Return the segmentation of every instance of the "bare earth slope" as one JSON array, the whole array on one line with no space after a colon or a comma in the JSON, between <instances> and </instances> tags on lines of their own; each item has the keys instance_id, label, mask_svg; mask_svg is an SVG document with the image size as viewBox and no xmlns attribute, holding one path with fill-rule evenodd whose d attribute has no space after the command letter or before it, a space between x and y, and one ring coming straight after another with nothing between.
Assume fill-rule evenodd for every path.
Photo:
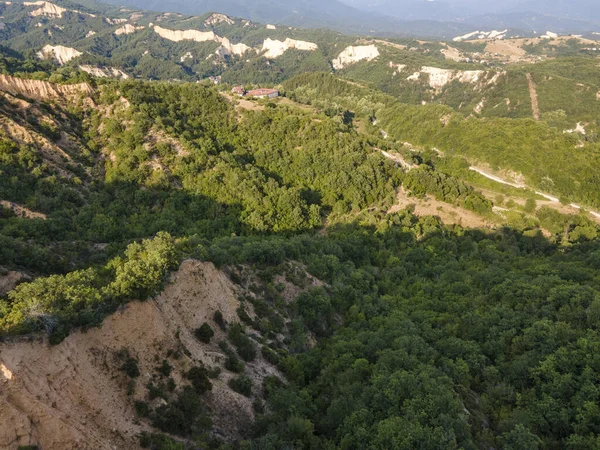
<instances>
[{"instance_id":1,"label":"bare earth slope","mask_svg":"<svg viewBox=\"0 0 600 450\"><path fill-rule=\"evenodd\" d=\"M45 450L96 449L138 449L136 434L149 427L135 418L134 399L147 400L146 385L157 365L157 357L163 358L168 349L183 349L183 357L169 362L174 366L172 375L178 387L183 384L182 373L201 361L209 367L222 366L223 357L216 344L225 335L214 325L216 335L211 344L202 344L193 337L193 330L206 321L210 322L215 311L220 310L228 323L238 321L236 311L240 304L235 295L236 288L228 278L211 264L188 260L173 274L163 293L156 298L145 302L134 302L105 320L102 327L74 333L59 345L51 346L39 340L29 341L22 339L0 344L0 448L12 450L21 445L36 445ZM213 411L214 432L226 439L234 439L253 416L251 400L231 390L226 383L233 375L225 371L213 381L213 389L208 395L207 404ZM140 374L132 397L126 394L129 380L120 369L114 353L126 347L139 361ZM259 358L245 367L257 386L265 375L276 375L278 371Z\"/></svg>"}]
</instances>

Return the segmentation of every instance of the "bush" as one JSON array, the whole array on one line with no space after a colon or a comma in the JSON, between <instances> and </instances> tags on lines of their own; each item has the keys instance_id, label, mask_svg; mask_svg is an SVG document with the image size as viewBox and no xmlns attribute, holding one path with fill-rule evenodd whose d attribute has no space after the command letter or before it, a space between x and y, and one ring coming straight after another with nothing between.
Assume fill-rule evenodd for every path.
<instances>
[{"instance_id":1,"label":"bush","mask_svg":"<svg viewBox=\"0 0 600 450\"><path fill-rule=\"evenodd\" d=\"M225 368L230 371L236 373L242 373L245 368L244 364L236 355L224 340L219 345L227 357L225 364Z\"/></svg>"},{"instance_id":2,"label":"bush","mask_svg":"<svg viewBox=\"0 0 600 450\"><path fill-rule=\"evenodd\" d=\"M212 384L209 379L209 372L206 368L199 366L192 367L187 373L186 377L191 383L195 391L200 395L212 389Z\"/></svg>"},{"instance_id":3,"label":"bush","mask_svg":"<svg viewBox=\"0 0 600 450\"><path fill-rule=\"evenodd\" d=\"M149 406L146 402L137 400L139 401L135 401L135 407L137 415L144 418L149 416L149 415L151 411Z\"/></svg>"},{"instance_id":4,"label":"bush","mask_svg":"<svg viewBox=\"0 0 600 450\"><path fill-rule=\"evenodd\" d=\"M247 397L250 397L252 393L252 381L248 376L243 375L236 378L231 379L228 384L233 390Z\"/></svg>"},{"instance_id":5,"label":"bush","mask_svg":"<svg viewBox=\"0 0 600 450\"><path fill-rule=\"evenodd\" d=\"M215 333L208 323L204 322L200 327L196 329L194 333L196 338L200 341L208 344L211 340Z\"/></svg>"},{"instance_id":6,"label":"bush","mask_svg":"<svg viewBox=\"0 0 600 450\"><path fill-rule=\"evenodd\" d=\"M267 346L262 346L261 351L262 356L263 356L266 361L273 365L275 365L279 364L280 360L280 358L278 354Z\"/></svg>"},{"instance_id":7,"label":"bush","mask_svg":"<svg viewBox=\"0 0 600 450\"><path fill-rule=\"evenodd\" d=\"M213 318L215 322L219 327L221 330L225 331L226 329L226 325L227 325L221 312L222 311L217 310L214 314Z\"/></svg>"},{"instance_id":8,"label":"bush","mask_svg":"<svg viewBox=\"0 0 600 450\"><path fill-rule=\"evenodd\" d=\"M156 371L164 377L169 377L172 371L172 367L168 362L167 360L163 360L161 365L157 367L156 366Z\"/></svg>"},{"instance_id":9,"label":"bush","mask_svg":"<svg viewBox=\"0 0 600 450\"><path fill-rule=\"evenodd\" d=\"M140 376L140 373L137 359L136 359L132 357L128 356L125 361L121 367L121 370L126 373L126 375L130 377L131 378L136 378Z\"/></svg>"},{"instance_id":10,"label":"bush","mask_svg":"<svg viewBox=\"0 0 600 450\"><path fill-rule=\"evenodd\" d=\"M243 329L240 324L235 324L229 329L228 337L235 347L240 357L246 361L251 361L255 359L257 352L257 348L255 343L245 334Z\"/></svg>"},{"instance_id":11,"label":"bush","mask_svg":"<svg viewBox=\"0 0 600 450\"><path fill-rule=\"evenodd\" d=\"M190 432L194 423L202 411L201 402L199 396L191 386L186 386L174 402L160 407L156 409L153 420L153 426L164 432L171 433L178 435L188 435Z\"/></svg>"},{"instance_id":12,"label":"bush","mask_svg":"<svg viewBox=\"0 0 600 450\"><path fill-rule=\"evenodd\" d=\"M184 450L184 444L177 442L169 437L165 435L156 433L149 434L149 433L144 432L139 435L140 445L143 448L148 448L154 450Z\"/></svg>"}]
</instances>

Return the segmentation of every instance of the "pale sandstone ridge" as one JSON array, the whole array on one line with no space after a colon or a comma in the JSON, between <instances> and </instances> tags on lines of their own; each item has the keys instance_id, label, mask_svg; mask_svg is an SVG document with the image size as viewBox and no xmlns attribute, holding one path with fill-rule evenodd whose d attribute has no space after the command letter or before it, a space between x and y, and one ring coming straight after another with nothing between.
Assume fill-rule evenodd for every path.
<instances>
[{"instance_id":1,"label":"pale sandstone ridge","mask_svg":"<svg viewBox=\"0 0 600 450\"><path fill-rule=\"evenodd\" d=\"M199 361L211 367L222 366L224 359L216 343L227 336L211 321L215 311L220 310L228 323L238 322L236 310L240 306L235 286L224 273L216 269L212 264L189 260L184 262L178 271L172 275L163 293L153 300L129 303L126 307L104 320L102 327L74 333L57 346L20 340L0 344L0 449L15 449L20 445L36 445L43 450L106 450L139 448L137 434L149 428L135 416L134 400L146 400L146 384L157 366L156 358L165 359L169 350L183 350L181 358L169 360L173 367L172 376L178 386L184 385L183 374ZM206 395L208 406L215 411L212 415L215 432L230 440L239 438L240 429L253 419L252 400L230 389L226 383L235 375L223 370L218 379L212 379L213 389ZM133 395L127 395L128 378L119 368L122 363L114 355L124 347L138 360L141 376L137 379ZM260 387L265 376L280 376L277 370L259 357L245 366L256 387ZM216 333L211 344L199 343L192 331L205 322L211 322Z\"/></svg>"},{"instance_id":2,"label":"pale sandstone ridge","mask_svg":"<svg viewBox=\"0 0 600 450\"><path fill-rule=\"evenodd\" d=\"M251 50L253 50L248 46L242 43L232 44L228 38L221 38L217 37L219 43L221 41L221 46L216 50L216 54L222 57L232 55L230 54L237 55L242 55Z\"/></svg>"},{"instance_id":3,"label":"pale sandstone ridge","mask_svg":"<svg viewBox=\"0 0 600 450\"><path fill-rule=\"evenodd\" d=\"M131 24L126 24L121 27L116 30L115 30L114 34L118 36L121 35L127 35L135 33L136 31L144 29L144 27L142 26L135 26Z\"/></svg>"},{"instance_id":4,"label":"pale sandstone ridge","mask_svg":"<svg viewBox=\"0 0 600 450\"><path fill-rule=\"evenodd\" d=\"M217 41L217 35L213 31L209 31L205 32L197 30L172 30L161 27L157 25L154 25L153 28L156 33L163 38L169 40L176 42L187 40L198 42Z\"/></svg>"},{"instance_id":5,"label":"pale sandstone ridge","mask_svg":"<svg viewBox=\"0 0 600 450\"><path fill-rule=\"evenodd\" d=\"M287 50L294 49L305 51L314 51L318 49L318 45L314 43L310 42L286 38L285 41L274 40L267 38L263 44L262 50L267 52L263 55L267 58L274 59L284 54Z\"/></svg>"},{"instance_id":6,"label":"pale sandstone ridge","mask_svg":"<svg viewBox=\"0 0 600 450\"><path fill-rule=\"evenodd\" d=\"M410 81L418 81L423 73L428 76L428 82L429 86L437 90L441 89L448 84L455 80L465 84L475 84L480 83L495 84L502 73L500 72L495 73L489 80L485 78L491 73L481 70L464 71L458 70L444 69L424 66L420 71L414 73L406 79Z\"/></svg>"},{"instance_id":7,"label":"pale sandstone ridge","mask_svg":"<svg viewBox=\"0 0 600 450\"><path fill-rule=\"evenodd\" d=\"M494 30L488 32L482 31L476 31L460 36L453 38L453 42L461 42L466 40L475 39L504 39L508 33L508 29L500 31Z\"/></svg>"},{"instance_id":8,"label":"pale sandstone ridge","mask_svg":"<svg viewBox=\"0 0 600 450\"><path fill-rule=\"evenodd\" d=\"M379 51L376 45L361 46L348 46L337 58L332 61L333 68L336 70L340 70L350 65L363 60L371 61L379 56Z\"/></svg>"},{"instance_id":9,"label":"pale sandstone ridge","mask_svg":"<svg viewBox=\"0 0 600 450\"><path fill-rule=\"evenodd\" d=\"M122 71L122 70L111 67L100 67L88 65L80 65L79 69L93 76L100 78L113 78L128 79L129 75Z\"/></svg>"},{"instance_id":10,"label":"pale sandstone ridge","mask_svg":"<svg viewBox=\"0 0 600 450\"><path fill-rule=\"evenodd\" d=\"M119 24L127 22L127 19L121 18L114 19L106 17L105 19L104 19L106 23L113 25Z\"/></svg>"},{"instance_id":11,"label":"pale sandstone ridge","mask_svg":"<svg viewBox=\"0 0 600 450\"><path fill-rule=\"evenodd\" d=\"M0 91L5 91L12 95L21 95L30 99L39 100L66 99L82 95L91 95L93 92L92 88L86 83L67 85L56 84L45 81L24 79L0 74Z\"/></svg>"},{"instance_id":12,"label":"pale sandstone ridge","mask_svg":"<svg viewBox=\"0 0 600 450\"><path fill-rule=\"evenodd\" d=\"M67 47L60 45L53 46L48 44L49 45L44 46L41 51L37 53L37 56L42 59L55 59L60 65L64 65L71 60L82 55L82 52L70 47Z\"/></svg>"},{"instance_id":13,"label":"pale sandstone ridge","mask_svg":"<svg viewBox=\"0 0 600 450\"><path fill-rule=\"evenodd\" d=\"M29 13L30 16L35 17L40 16L45 17L62 18L65 12L71 12L79 14L86 15L90 17L95 17L95 15L75 10L69 10L49 2L43 1L37 1L35 2L24 2L23 5L26 6L39 6L39 8Z\"/></svg>"},{"instance_id":14,"label":"pale sandstone ridge","mask_svg":"<svg viewBox=\"0 0 600 450\"><path fill-rule=\"evenodd\" d=\"M230 25L236 24L235 23L235 21L226 15L224 14L215 13L206 19L204 23L207 26L215 25L221 23L226 23Z\"/></svg>"},{"instance_id":15,"label":"pale sandstone ridge","mask_svg":"<svg viewBox=\"0 0 600 450\"><path fill-rule=\"evenodd\" d=\"M232 44L228 38L221 38L212 31L205 32L197 30L170 30L154 24L153 28L156 33L165 39L177 42L188 40L198 42L208 42L213 41L221 44L216 53L221 56L230 55L230 54L241 55L252 49L250 47L242 43L236 44Z\"/></svg>"}]
</instances>

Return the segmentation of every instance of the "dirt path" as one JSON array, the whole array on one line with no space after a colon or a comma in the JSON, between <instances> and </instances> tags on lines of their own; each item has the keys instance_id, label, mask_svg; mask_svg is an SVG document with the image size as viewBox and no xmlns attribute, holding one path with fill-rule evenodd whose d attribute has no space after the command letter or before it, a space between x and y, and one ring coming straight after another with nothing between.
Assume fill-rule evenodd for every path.
<instances>
[{"instance_id":1,"label":"dirt path","mask_svg":"<svg viewBox=\"0 0 600 450\"><path fill-rule=\"evenodd\" d=\"M534 82L532 77L530 73L527 73L526 75L528 82L530 95L532 104L533 116L536 121L540 120L539 104L538 99L535 82Z\"/></svg>"},{"instance_id":2,"label":"dirt path","mask_svg":"<svg viewBox=\"0 0 600 450\"><path fill-rule=\"evenodd\" d=\"M517 188L523 188L533 190L538 195L545 198L548 202L542 203L538 202L538 205L545 206L551 206L563 213L568 214L572 213L568 208L564 208L562 204L558 198L552 196L542 192L534 190L528 186L523 184L517 184L509 182L475 167L470 167L470 170L474 171L483 176L489 179L499 183ZM592 216L596 222L600 222L600 213L592 210L586 210L586 212ZM583 208L577 204L571 203L568 207L579 211Z\"/></svg>"}]
</instances>

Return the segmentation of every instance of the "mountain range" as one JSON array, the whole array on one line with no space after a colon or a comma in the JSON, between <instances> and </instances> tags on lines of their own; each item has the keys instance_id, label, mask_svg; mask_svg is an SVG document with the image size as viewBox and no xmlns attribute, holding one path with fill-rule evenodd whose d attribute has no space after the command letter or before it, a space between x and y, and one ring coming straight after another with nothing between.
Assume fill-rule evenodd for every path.
<instances>
[{"instance_id":1,"label":"mountain range","mask_svg":"<svg viewBox=\"0 0 600 450\"><path fill-rule=\"evenodd\" d=\"M262 22L314 28L326 27L340 31L364 34L429 36L442 38L482 28L505 28L514 29L514 33L523 35L550 30L565 33L580 33L600 30L600 4L591 0L556 0L544 1L534 0L523 2L510 1L499 4L485 5L472 0L439 1L433 0L376 0L367 2L363 0L223 0L180 0L176 1L108 0L109 2L164 12L173 11L185 14L203 14L209 12L219 12Z\"/></svg>"}]
</instances>

